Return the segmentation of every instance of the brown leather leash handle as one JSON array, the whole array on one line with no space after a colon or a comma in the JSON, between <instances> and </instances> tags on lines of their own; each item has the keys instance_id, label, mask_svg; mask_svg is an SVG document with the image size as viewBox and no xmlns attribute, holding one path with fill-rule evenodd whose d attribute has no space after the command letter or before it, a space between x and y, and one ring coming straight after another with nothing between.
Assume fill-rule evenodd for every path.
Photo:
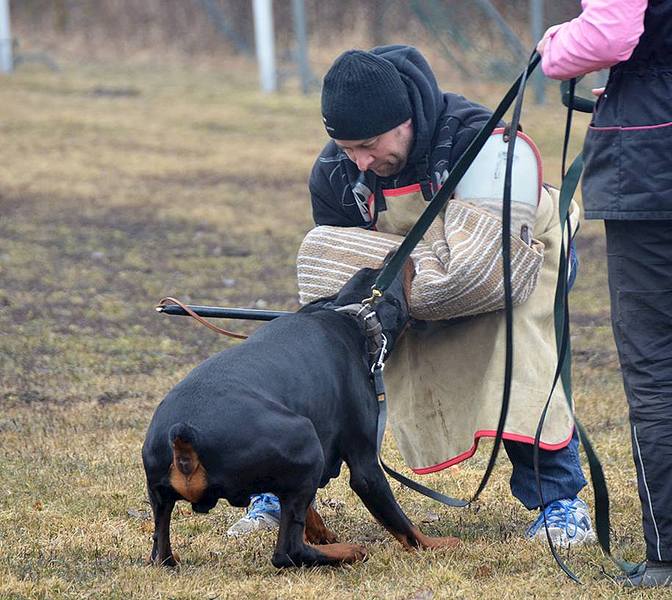
<instances>
[{"instance_id":1,"label":"brown leather leash handle","mask_svg":"<svg viewBox=\"0 0 672 600\"><path fill-rule=\"evenodd\" d=\"M170 304L174 304L178 306L194 319L206 327L218 333L237 339L247 339L247 335L232 332L219 327L211 323L196 313L187 305L175 298L171 297L165 297L160 300L157 306L157 308Z\"/></svg>"}]
</instances>

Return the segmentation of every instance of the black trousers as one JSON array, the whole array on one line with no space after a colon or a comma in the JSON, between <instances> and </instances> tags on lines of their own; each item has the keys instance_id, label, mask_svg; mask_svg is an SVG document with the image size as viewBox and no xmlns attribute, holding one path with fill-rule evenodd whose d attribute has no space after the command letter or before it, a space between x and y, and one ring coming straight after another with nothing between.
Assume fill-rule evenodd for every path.
<instances>
[{"instance_id":1,"label":"black trousers","mask_svg":"<svg viewBox=\"0 0 672 600\"><path fill-rule=\"evenodd\" d=\"M672 220L658 221L611 221L605 221L612 323L629 408L633 452L643 517L643 525L648 559L672 561Z\"/></svg>"}]
</instances>

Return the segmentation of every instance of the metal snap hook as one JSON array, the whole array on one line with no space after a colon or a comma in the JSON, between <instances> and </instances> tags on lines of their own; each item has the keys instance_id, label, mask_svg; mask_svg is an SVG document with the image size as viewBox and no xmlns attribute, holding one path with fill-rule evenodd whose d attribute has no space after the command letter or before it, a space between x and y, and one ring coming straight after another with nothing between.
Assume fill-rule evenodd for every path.
<instances>
[{"instance_id":1,"label":"metal snap hook","mask_svg":"<svg viewBox=\"0 0 672 600\"><path fill-rule=\"evenodd\" d=\"M372 287L372 293L371 297L362 300L362 304L367 305L373 305L373 303L383 295L383 292L374 287Z\"/></svg>"}]
</instances>

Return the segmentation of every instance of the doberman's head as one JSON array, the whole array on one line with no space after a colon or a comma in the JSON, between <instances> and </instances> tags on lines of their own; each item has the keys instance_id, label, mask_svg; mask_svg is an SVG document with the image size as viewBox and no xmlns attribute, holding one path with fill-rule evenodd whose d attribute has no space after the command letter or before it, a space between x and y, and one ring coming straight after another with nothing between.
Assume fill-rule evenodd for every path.
<instances>
[{"instance_id":1,"label":"doberman's head","mask_svg":"<svg viewBox=\"0 0 672 600\"><path fill-rule=\"evenodd\" d=\"M412 280L415 273L413 262L409 258L393 282L374 306L377 315L388 341L388 351L391 351L395 341L405 329L409 321L409 304ZM332 300L332 304L339 306L360 303L366 298L370 297L372 288L381 269L364 268L359 271L349 280ZM390 259L389 254L385 263Z\"/></svg>"}]
</instances>

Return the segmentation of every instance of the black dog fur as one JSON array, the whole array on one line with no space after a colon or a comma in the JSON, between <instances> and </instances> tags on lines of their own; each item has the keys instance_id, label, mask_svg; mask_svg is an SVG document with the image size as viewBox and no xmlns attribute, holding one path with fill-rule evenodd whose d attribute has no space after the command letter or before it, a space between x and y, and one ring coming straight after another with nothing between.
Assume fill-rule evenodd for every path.
<instances>
[{"instance_id":1,"label":"black dog fur","mask_svg":"<svg viewBox=\"0 0 672 600\"><path fill-rule=\"evenodd\" d=\"M421 533L402 512L378 463L376 453L377 398L371 383L365 336L354 318L324 307L327 302L340 306L360 302L368 295L378 271L364 268L352 278L335 298L319 300L290 315L276 319L256 331L247 341L207 359L171 390L157 408L147 432L142 454L155 524L150 562L173 567L178 559L171 549L169 530L171 516L176 500L188 500L196 512L208 512L223 497L235 506L245 507L254 493L271 492L280 498L281 518L277 544L271 561L277 567L333 564L365 559L366 551L360 545L338 544L310 503L318 489L339 475L343 460L350 467L350 485L376 519L408 549L455 546L456 538L431 538ZM408 291L413 272L411 262L375 307L391 349L409 320L404 286Z\"/></svg>"}]
</instances>

